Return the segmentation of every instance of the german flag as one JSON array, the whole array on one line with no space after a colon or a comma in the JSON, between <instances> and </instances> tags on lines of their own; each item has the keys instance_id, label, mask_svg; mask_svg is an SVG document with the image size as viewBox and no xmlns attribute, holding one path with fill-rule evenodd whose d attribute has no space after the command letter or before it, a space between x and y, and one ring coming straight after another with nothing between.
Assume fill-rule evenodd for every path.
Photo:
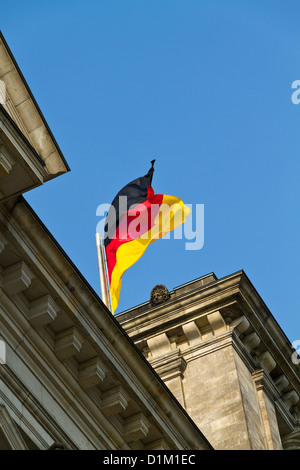
<instances>
[{"instance_id":1,"label":"german flag","mask_svg":"<svg viewBox=\"0 0 300 470\"><path fill-rule=\"evenodd\" d=\"M151 186L155 160L152 160L150 169L146 175L136 179L125 186L115 197L108 212L105 223L104 243L107 262L108 277L110 288L112 308L112 314L116 310L119 300L122 278L124 272L136 262L143 254L150 243L164 236L169 232L184 222L190 213L190 209L183 204L182 200L174 196L155 194Z\"/></svg>"}]
</instances>

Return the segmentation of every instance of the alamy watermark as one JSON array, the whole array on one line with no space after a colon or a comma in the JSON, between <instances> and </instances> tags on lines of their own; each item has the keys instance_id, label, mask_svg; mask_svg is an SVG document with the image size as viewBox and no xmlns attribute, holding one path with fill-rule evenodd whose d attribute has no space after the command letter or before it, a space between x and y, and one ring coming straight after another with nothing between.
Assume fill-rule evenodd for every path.
<instances>
[{"instance_id":1,"label":"alamy watermark","mask_svg":"<svg viewBox=\"0 0 300 470\"><path fill-rule=\"evenodd\" d=\"M292 103L297 105L298 104L300 103L300 80L294 80L292 83L291 88L296 90L292 93L291 98Z\"/></svg>"},{"instance_id":2,"label":"alamy watermark","mask_svg":"<svg viewBox=\"0 0 300 470\"><path fill-rule=\"evenodd\" d=\"M117 226L117 216L115 208L111 204L105 203L98 206L96 210L96 216L101 217L96 228L96 232L104 235L104 237L126 239L126 238L147 240L148 238L155 239L161 238L168 239L172 238L186 240L185 247L186 250L201 250L204 244L204 204L185 204L185 212L190 213L183 224L183 208L179 203L175 203L171 206L167 204L152 204L149 210L141 204L131 206L127 211L127 197L122 195L119 199L119 212L124 214L119 222L118 230L116 230Z\"/></svg>"}]
</instances>

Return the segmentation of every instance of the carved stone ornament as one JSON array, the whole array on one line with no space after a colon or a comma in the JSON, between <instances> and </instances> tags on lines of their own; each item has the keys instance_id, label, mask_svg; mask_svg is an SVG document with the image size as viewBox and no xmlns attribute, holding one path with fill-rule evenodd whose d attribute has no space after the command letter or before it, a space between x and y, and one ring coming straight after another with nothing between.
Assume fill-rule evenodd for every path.
<instances>
[{"instance_id":1,"label":"carved stone ornament","mask_svg":"<svg viewBox=\"0 0 300 470\"><path fill-rule=\"evenodd\" d=\"M152 289L150 297L150 303L152 306L156 306L170 299L170 294L168 290L165 285L158 284Z\"/></svg>"}]
</instances>

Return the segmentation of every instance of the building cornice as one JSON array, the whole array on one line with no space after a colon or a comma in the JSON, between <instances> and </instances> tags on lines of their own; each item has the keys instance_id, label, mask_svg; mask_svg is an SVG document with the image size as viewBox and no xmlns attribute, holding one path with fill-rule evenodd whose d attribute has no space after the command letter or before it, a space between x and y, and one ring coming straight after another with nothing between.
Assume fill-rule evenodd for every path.
<instances>
[{"instance_id":1,"label":"building cornice","mask_svg":"<svg viewBox=\"0 0 300 470\"><path fill-rule=\"evenodd\" d=\"M287 371L292 386L299 390L299 365L293 363L291 358L294 350L290 342L263 301L243 270L237 272L174 298L154 308L149 305L149 309L133 317L129 310L124 315L120 314L116 317L133 340L138 344L142 344L145 339L157 334L174 330L180 326L193 321L198 321L215 311L220 311L228 324L243 314L251 326L253 334L257 335L274 358L279 367Z\"/></svg>"},{"instance_id":2,"label":"building cornice","mask_svg":"<svg viewBox=\"0 0 300 470\"><path fill-rule=\"evenodd\" d=\"M103 361L106 368L112 371L115 378L124 388L126 397L126 390L134 391L136 406L144 407L145 419L136 417L137 429L145 429L146 418L149 413L155 425L168 434L168 438L176 448L212 448L204 436L165 385L117 321L106 308L97 295L80 274L62 250L49 234L23 198L19 198L16 202L0 206L0 228L6 239L5 250L9 250L11 244L18 248L18 253L39 281L48 286L49 294L61 311L56 317L52 310L49 316L49 323L42 331L30 324L30 315L27 319L27 329L31 339L43 346L43 353L53 361L57 361L60 356L65 368L71 360L67 356L75 354L81 363L80 355L87 351L91 351ZM67 336L62 340L60 332L57 328L61 329L61 315L65 316L68 324ZM120 421L121 427L133 433L134 425ZM44 310L53 306L44 300L37 303ZM75 363L68 371L75 376L78 372ZM71 327L76 329L79 333L72 339ZM59 356L57 360L57 346L59 346ZM68 348L62 352L63 347ZM17 302L21 301L20 295ZM89 381L89 369L87 377ZM115 390L117 383L113 385ZM37 308L35 303L35 314Z\"/></svg>"}]
</instances>

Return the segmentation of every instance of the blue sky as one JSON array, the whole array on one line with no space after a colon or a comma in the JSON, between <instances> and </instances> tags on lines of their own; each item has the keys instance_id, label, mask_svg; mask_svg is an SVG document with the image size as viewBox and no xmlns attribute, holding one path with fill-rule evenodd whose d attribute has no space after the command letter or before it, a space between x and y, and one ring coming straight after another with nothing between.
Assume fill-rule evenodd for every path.
<instances>
[{"instance_id":1,"label":"blue sky","mask_svg":"<svg viewBox=\"0 0 300 470\"><path fill-rule=\"evenodd\" d=\"M25 195L27 200L95 290L100 293L95 241L95 233L97 222L96 209L99 204L111 202L115 195L125 184L148 171L151 159L156 158L153 186L155 192L181 197L188 204L205 204L205 243L200 251L186 251L184 240L160 240L152 244L138 263L125 273L117 313L149 299L151 290L157 282L165 284L169 289L211 272L221 278L240 269L244 270L290 340L300 339L299 296L299 144L300 106L292 103L292 81L300 79L299 17L300 5L295 1L139 0L31 1L12 0L1 4L0 27L71 169L68 173Z\"/></svg>"}]
</instances>

